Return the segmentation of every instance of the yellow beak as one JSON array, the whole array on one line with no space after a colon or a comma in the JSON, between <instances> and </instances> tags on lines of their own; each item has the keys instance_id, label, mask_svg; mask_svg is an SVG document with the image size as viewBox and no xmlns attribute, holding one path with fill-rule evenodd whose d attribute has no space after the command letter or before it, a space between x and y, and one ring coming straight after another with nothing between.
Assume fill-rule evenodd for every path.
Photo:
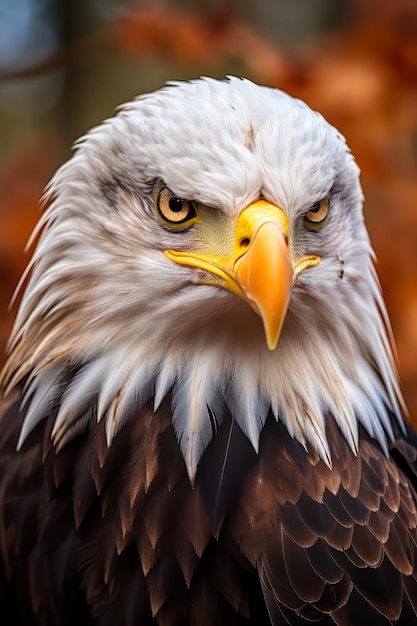
<instances>
[{"instance_id":1,"label":"yellow beak","mask_svg":"<svg viewBox=\"0 0 417 626\"><path fill-rule=\"evenodd\" d=\"M204 253L169 250L164 251L167 258L179 264L195 267L206 272L200 282L206 284L213 284L226 288L244 299L262 319L268 348L273 351L277 344L289 302L294 273L289 250L289 232L288 221L282 209L264 200L260 200L245 208L238 217L234 235L234 249L227 255L217 253L213 244L213 252ZM308 265L316 264L319 260L309 262ZM295 273L299 273L296 266Z\"/></svg>"},{"instance_id":2,"label":"yellow beak","mask_svg":"<svg viewBox=\"0 0 417 626\"><path fill-rule=\"evenodd\" d=\"M234 261L232 275L242 291L244 298L261 318L263 322L267 345L271 350L276 347L289 302L292 285L293 272L288 249L289 237L287 218L281 209L264 201L258 201L245 209L239 216L236 229Z\"/></svg>"}]
</instances>

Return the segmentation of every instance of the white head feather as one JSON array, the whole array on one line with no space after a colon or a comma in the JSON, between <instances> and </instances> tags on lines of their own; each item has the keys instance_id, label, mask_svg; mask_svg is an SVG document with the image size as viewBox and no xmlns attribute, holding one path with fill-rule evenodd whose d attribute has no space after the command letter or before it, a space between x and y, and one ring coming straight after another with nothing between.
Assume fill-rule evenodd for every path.
<instances>
[{"instance_id":1,"label":"white head feather","mask_svg":"<svg viewBox=\"0 0 417 626\"><path fill-rule=\"evenodd\" d=\"M331 456L326 436L326 415L331 412L352 449L356 451L359 421L385 451L392 434L390 412L401 422L399 407L401 401L386 330L387 319L373 265L373 256L363 218L359 172L342 136L317 113L281 91L258 86L246 80L231 78L225 81L206 79L174 84L129 103L117 116L93 130L79 142L74 156L57 172L46 193L51 202L40 223L42 234L31 264L32 273L19 310L10 343L11 354L4 376L10 387L27 375L26 400L29 405L18 445L46 414L48 405L62 393L62 378L70 369L77 372L64 391L52 436L61 446L92 418L86 407L97 404L97 420L105 419L108 444L126 419L152 397L156 408L172 389L173 421L190 477L194 476L199 460L226 405L256 449L269 409L306 448L312 446L329 465ZM276 350L269 351L264 340L261 321L245 302L221 288L198 284L199 270L175 264L163 256L165 248L187 249L195 244L196 230L175 233L165 230L154 214L154 193L162 181L180 197L194 200L216 211L220 224L234 220L244 207L261 196L285 209L291 230L292 254L318 254L322 262L297 276L283 330ZM331 200L331 217L320 233L306 231L301 218L313 203L328 194Z\"/></svg>"}]
</instances>

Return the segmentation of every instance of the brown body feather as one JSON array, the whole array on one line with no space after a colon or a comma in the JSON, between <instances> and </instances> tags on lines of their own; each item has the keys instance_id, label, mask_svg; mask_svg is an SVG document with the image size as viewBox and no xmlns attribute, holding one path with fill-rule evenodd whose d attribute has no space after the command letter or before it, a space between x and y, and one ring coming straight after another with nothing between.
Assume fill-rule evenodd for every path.
<instances>
[{"instance_id":1,"label":"brown body feather","mask_svg":"<svg viewBox=\"0 0 417 626\"><path fill-rule=\"evenodd\" d=\"M5 405L0 418L0 536L3 559L0 610L2 625L63 625L67 624L193 626L245 624L267 625L304 624L310 620L329 625L392 624L407 625L417 622L417 500L415 482L417 447L399 436L389 459L362 430L357 457L353 454L329 415L327 431L333 459L332 468L291 438L285 428L270 415L261 436L258 455L238 427L227 416L201 459L194 487L190 484L171 421L169 398L155 414L148 406L122 428L108 449L102 423L90 428L58 452L51 445L50 434L54 419L54 411L32 432L19 455L14 452L23 415L18 412L19 398Z\"/></svg>"}]
</instances>

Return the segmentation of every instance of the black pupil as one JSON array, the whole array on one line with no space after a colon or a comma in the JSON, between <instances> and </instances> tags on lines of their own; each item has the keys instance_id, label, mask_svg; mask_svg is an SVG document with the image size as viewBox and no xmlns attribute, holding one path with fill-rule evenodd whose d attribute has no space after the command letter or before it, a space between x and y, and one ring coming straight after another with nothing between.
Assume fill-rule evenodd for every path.
<instances>
[{"instance_id":1,"label":"black pupil","mask_svg":"<svg viewBox=\"0 0 417 626\"><path fill-rule=\"evenodd\" d=\"M320 210L320 202L316 202L315 205L314 203L310 209L311 212L316 213Z\"/></svg>"},{"instance_id":2,"label":"black pupil","mask_svg":"<svg viewBox=\"0 0 417 626\"><path fill-rule=\"evenodd\" d=\"M183 201L181 198L173 196L169 201L169 207L172 212L177 213L181 212L183 209Z\"/></svg>"}]
</instances>

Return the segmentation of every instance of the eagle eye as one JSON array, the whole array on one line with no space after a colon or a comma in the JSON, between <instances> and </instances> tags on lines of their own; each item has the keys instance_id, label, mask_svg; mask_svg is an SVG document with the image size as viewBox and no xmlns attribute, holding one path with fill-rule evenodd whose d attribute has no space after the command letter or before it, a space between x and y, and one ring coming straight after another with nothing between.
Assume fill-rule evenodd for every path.
<instances>
[{"instance_id":1,"label":"eagle eye","mask_svg":"<svg viewBox=\"0 0 417 626\"><path fill-rule=\"evenodd\" d=\"M189 226L199 220L195 205L192 201L186 200L174 195L168 187L161 185L156 194L155 203L157 214L160 220L169 227L179 227L183 228Z\"/></svg>"},{"instance_id":2,"label":"eagle eye","mask_svg":"<svg viewBox=\"0 0 417 626\"><path fill-rule=\"evenodd\" d=\"M328 195L319 201L315 202L305 214L304 216L304 220L307 226L317 229L322 227L327 221L329 215L330 209L330 200Z\"/></svg>"}]
</instances>

